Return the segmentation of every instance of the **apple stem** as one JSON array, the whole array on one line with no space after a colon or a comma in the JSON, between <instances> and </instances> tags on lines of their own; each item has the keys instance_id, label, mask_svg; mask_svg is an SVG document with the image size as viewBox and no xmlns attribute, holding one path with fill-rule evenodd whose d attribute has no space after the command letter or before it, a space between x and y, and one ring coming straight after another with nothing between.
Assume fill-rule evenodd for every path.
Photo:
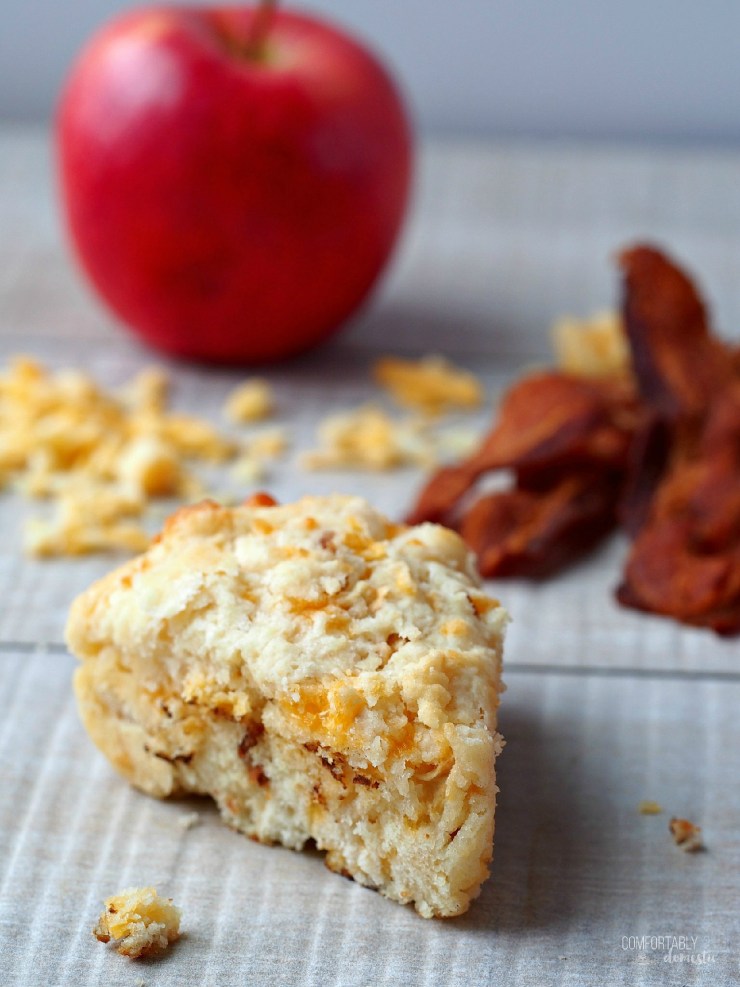
<instances>
[{"instance_id":1,"label":"apple stem","mask_svg":"<svg viewBox=\"0 0 740 987\"><path fill-rule=\"evenodd\" d=\"M272 23L277 6L277 0L261 0L254 17L246 46L246 53L249 58L259 61L264 57L267 37Z\"/></svg>"}]
</instances>

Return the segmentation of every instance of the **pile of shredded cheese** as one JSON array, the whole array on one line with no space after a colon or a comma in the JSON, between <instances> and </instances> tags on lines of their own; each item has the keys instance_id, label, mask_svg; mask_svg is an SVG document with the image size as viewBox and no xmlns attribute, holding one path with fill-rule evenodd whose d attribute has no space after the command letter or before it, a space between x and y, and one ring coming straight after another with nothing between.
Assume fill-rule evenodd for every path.
<instances>
[{"instance_id":1,"label":"pile of shredded cheese","mask_svg":"<svg viewBox=\"0 0 740 987\"><path fill-rule=\"evenodd\" d=\"M377 405L369 404L328 416L318 427L319 448L305 454L301 461L306 469L344 469L387 470L405 466L433 467L448 455L465 455L475 444L476 432L458 429L444 431L432 426L434 418L455 411L472 411L482 404L483 389L479 381L470 373L455 366L442 357L431 355L416 361L387 357L376 362L373 371L374 380L402 407L413 410L414 414L396 418Z\"/></svg>"},{"instance_id":2,"label":"pile of shredded cheese","mask_svg":"<svg viewBox=\"0 0 740 987\"><path fill-rule=\"evenodd\" d=\"M437 355L428 355L417 361L386 357L378 361L374 368L374 378L400 405L433 417L456 410L474 410L483 403L483 387L473 374L455 366L445 358Z\"/></svg>"},{"instance_id":3,"label":"pile of shredded cheese","mask_svg":"<svg viewBox=\"0 0 740 987\"><path fill-rule=\"evenodd\" d=\"M150 538L140 522L152 498L169 497L192 499L204 493L203 486L191 469L194 463L220 464L232 460L257 472L265 460L276 457L285 447L285 440L257 435L252 442L224 437L207 421L168 410L169 382L165 372L154 367L141 372L118 393L105 391L87 374L77 370L53 372L29 358L18 357L0 377L0 483L30 497L55 501L56 511L52 519L34 519L26 526L25 545L29 553L40 556L75 555L111 549L144 550ZM255 411L245 414L243 396L256 393L249 381L227 399L227 410L241 405L241 420L253 420ZM270 392L259 382L260 418L273 406Z\"/></svg>"},{"instance_id":4,"label":"pile of shredded cheese","mask_svg":"<svg viewBox=\"0 0 740 987\"><path fill-rule=\"evenodd\" d=\"M630 365L629 350L621 315L612 311L602 311L584 319L567 316L557 319L552 328L552 337L557 363L563 371L581 376L599 376L628 371Z\"/></svg>"},{"instance_id":5,"label":"pile of shredded cheese","mask_svg":"<svg viewBox=\"0 0 740 987\"><path fill-rule=\"evenodd\" d=\"M284 455L290 443L286 429L275 425L237 438L226 436L202 418L169 410L169 376L159 368L146 368L117 392L106 390L82 370L52 371L30 358L18 356L0 376L0 486L52 503L52 516L32 519L25 526L24 543L29 554L45 557L115 550L142 552L151 539L143 523L151 502L157 498L196 499L207 495L204 484L195 471L197 464L229 465L233 482L253 485L265 479L266 465ZM439 429L437 418L453 411L470 411L482 403L482 387L473 375L434 355L415 361L386 357L375 364L373 378L395 401L414 412L395 416L373 403L328 416L318 427L320 448L304 454L300 463L308 469L388 470L406 466L431 468L448 455L464 455L476 441L473 429ZM272 416L276 405L270 383L262 378L245 380L227 396L222 414L233 426L252 425Z\"/></svg>"}]
</instances>

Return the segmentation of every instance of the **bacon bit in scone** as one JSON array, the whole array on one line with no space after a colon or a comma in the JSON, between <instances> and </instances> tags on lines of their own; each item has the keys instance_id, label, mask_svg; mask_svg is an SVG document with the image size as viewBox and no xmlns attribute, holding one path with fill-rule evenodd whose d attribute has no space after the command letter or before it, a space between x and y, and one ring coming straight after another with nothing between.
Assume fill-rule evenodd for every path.
<instances>
[{"instance_id":1,"label":"bacon bit in scone","mask_svg":"<svg viewBox=\"0 0 740 987\"><path fill-rule=\"evenodd\" d=\"M237 751L240 758L244 759L248 759L249 751L257 744L264 733L264 725L260 722L254 722L247 725L245 733L238 746Z\"/></svg>"},{"instance_id":2,"label":"bacon bit in scone","mask_svg":"<svg viewBox=\"0 0 740 987\"><path fill-rule=\"evenodd\" d=\"M662 813L663 809L661 805L655 801L651 800L641 800L638 806L638 812L643 815L657 815Z\"/></svg>"},{"instance_id":3,"label":"bacon bit in scone","mask_svg":"<svg viewBox=\"0 0 740 987\"><path fill-rule=\"evenodd\" d=\"M478 554L483 575L541 577L563 567L599 541L619 521L634 539L617 598L624 605L661 614L724 634L740 634L740 352L710 335L705 306L687 276L655 248L639 245L619 256L624 278L623 322L630 348L633 372L626 372L621 360L591 360L589 334L583 335L586 357L582 373L549 371L533 374L514 385L503 398L498 422L473 455L436 473L422 490L409 521L436 521L457 528ZM481 478L501 469L513 473L513 485L475 500L474 489ZM561 331L562 362L573 370L578 366L576 326Z\"/></svg>"},{"instance_id":4,"label":"bacon bit in scone","mask_svg":"<svg viewBox=\"0 0 740 987\"><path fill-rule=\"evenodd\" d=\"M269 786L270 782L269 778L265 773L263 769L260 765L254 765L248 767L248 776L252 782L260 787L264 787Z\"/></svg>"},{"instance_id":5,"label":"bacon bit in scone","mask_svg":"<svg viewBox=\"0 0 740 987\"><path fill-rule=\"evenodd\" d=\"M401 405L432 416L455 410L470 410L480 406L483 399L483 387L473 374L455 366L443 357L435 355L428 355L418 360L405 360L394 357L386 357L376 362L373 373L374 378Z\"/></svg>"},{"instance_id":6,"label":"bacon bit in scone","mask_svg":"<svg viewBox=\"0 0 740 987\"><path fill-rule=\"evenodd\" d=\"M377 789L379 786L379 782L358 774L353 776L353 782L362 786L369 787Z\"/></svg>"},{"instance_id":7,"label":"bacon bit in scone","mask_svg":"<svg viewBox=\"0 0 740 987\"><path fill-rule=\"evenodd\" d=\"M676 845L686 852L695 852L704 849L704 847L701 836L701 828L692 823L688 820L674 817L669 821L669 829Z\"/></svg>"}]
</instances>

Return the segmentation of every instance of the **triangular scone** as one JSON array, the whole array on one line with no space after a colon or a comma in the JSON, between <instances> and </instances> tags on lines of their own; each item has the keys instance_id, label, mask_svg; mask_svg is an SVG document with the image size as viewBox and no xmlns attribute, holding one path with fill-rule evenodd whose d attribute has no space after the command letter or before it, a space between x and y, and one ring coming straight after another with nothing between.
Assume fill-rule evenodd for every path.
<instances>
[{"instance_id":1,"label":"triangular scone","mask_svg":"<svg viewBox=\"0 0 740 987\"><path fill-rule=\"evenodd\" d=\"M95 743L130 782L156 797L189 791L213 796L227 822L254 838L299 849L310 839L327 852L327 865L400 902L414 902L422 916L459 915L477 895L491 859L496 786L493 763L503 743L495 732L505 611L482 593L471 555L457 534L431 523L412 528L392 525L359 497L310 497L291 505L224 508L208 501L176 512L149 550L92 586L74 602L68 625L68 645L83 661L75 681L83 721Z\"/></svg>"}]
</instances>

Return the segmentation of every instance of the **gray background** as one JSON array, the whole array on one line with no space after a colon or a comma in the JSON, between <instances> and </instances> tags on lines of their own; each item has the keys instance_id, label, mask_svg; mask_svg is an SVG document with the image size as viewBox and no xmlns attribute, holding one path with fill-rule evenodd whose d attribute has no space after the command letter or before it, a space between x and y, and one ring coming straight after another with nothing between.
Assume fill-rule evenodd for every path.
<instances>
[{"instance_id":1,"label":"gray background","mask_svg":"<svg viewBox=\"0 0 740 987\"><path fill-rule=\"evenodd\" d=\"M498 0L313 0L310 7L347 25L385 54L401 80L420 126L426 133L487 136L569 137L740 144L740 0L620 0ZM41 120L49 117L64 71L86 37L110 15L133 4L123 0L0 0L0 119Z\"/></svg>"}]
</instances>

